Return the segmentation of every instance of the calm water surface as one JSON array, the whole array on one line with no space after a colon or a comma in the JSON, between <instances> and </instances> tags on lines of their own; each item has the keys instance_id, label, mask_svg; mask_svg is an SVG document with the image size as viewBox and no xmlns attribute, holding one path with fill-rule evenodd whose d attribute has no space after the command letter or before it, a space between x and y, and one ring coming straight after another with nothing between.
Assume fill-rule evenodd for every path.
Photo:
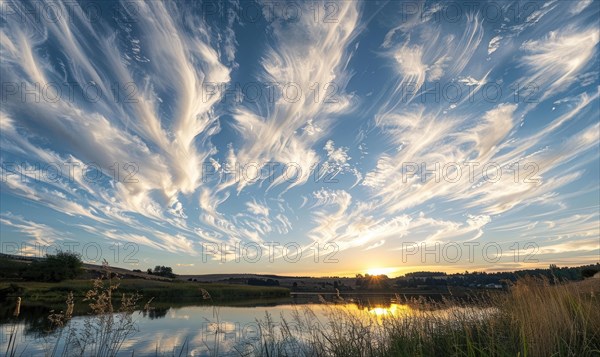
<instances>
[{"instance_id":1,"label":"calm water surface","mask_svg":"<svg viewBox=\"0 0 600 357\"><path fill-rule=\"evenodd\" d=\"M178 356L182 345L186 344L187 356L213 356L217 351L219 355L239 355L236 349L258 341L268 313L272 325L275 329L280 328L283 316L294 327L293 314L304 314L307 307L314 312L314 317L308 318L312 323L327 327L327 318L332 306L323 304L316 295L303 295L288 299L266 300L250 302L239 302L245 306L220 306L198 305L158 307L149 312L134 312L134 318L137 330L125 343L119 356L131 356L133 350L137 356L156 355L156 350L160 351L159 355L173 355L174 350ZM0 320L1 334L0 353L4 353L10 333L15 325L18 335L19 354L25 348L24 356L43 356L46 348L45 343L47 311L39 308L33 312L24 306L23 315L20 320L8 322L6 317ZM338 302L335 306L377 317L418 313L410 305L396 301L392 296L365 296L346 298L345 302ZM80 327L85 316L75 316L70 323ZM449 317L450 311L437 310L436 314ZM264 322L260 327L258 320ZM329 296L328 300L336 298ZM483 315L486 310L481 309Z\"/></svg>"}]
</instances>

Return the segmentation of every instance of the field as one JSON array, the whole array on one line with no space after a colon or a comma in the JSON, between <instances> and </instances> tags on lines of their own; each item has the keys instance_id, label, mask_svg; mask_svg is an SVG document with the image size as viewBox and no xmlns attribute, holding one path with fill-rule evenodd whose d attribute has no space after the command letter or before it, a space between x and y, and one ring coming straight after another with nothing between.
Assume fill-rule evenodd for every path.
<instances>
[{"instance_id":1,"label":"field","mask_svg":"<svg viewBox=\"0 0 600 357\"><path fill-rule=\"evenodd\" d=\"M289 296L289 289L276 287L265 287L224 284L198 283L175 281L171 282L140 279L122 279L119 283L119 293L140 293L145 298L152 298L156 301L176 301L180 299L192 299L197 298L200 302L202 298L201 288L207 290L213 298L217 300L260 298L282 297ZM38 282L16 282L12 285L23 289L20 295L24 302L63 303L67 293L72 291L76 298L82 298L90 287L90 280L80 279L76 280L66 280L58 283ZM0 290L8 288L12 284L5 282L0 284Z\"/></svg>"},{"instance_id":2,"label":"field","mask_svg":"<svg viewBox=\"0 0 600 357\"><path fill-rule=\"evenodd\" d=\"M288 297L290 290L282 287L269 287L219 283L204 283L185 281L137 272L116 267L110 267L110 273L118 276L119 292L128 294L139 293L145 299L153 298L157 302L175 302L181 300L191 302L195 300L202 301L202 289L208 291L213 300L229 300ZM76 301L81 301L91 286L90 280L104 274L104 267L90 264L83 264L83 268L76 279L69 279L58 282L26 281L20 278L22 273L30 266L31 262L26 260L10 260L0 258L0 299L7 299L21 297L24 304L58 304L63 303L67 294L71 291Z\"/></svg>"}]
</instances>

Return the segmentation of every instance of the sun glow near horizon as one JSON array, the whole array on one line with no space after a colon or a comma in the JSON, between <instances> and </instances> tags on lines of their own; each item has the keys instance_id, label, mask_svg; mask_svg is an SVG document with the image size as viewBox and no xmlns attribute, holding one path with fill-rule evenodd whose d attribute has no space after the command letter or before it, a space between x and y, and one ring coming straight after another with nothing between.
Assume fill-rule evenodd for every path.
<instances>
[{"instance_id":1,"label":"sun glow near horizon","mask_svg":"<svg viewBox=\"0 0 600 357\"><path fill-rule=\"evenodd\" d=\"M375 267L367 269L366 270L366 274L373 275L385 275L389 276L390 274L395 273L397 274L399 271L399 269L394 267Z\"/></svg>"}]
</instances>

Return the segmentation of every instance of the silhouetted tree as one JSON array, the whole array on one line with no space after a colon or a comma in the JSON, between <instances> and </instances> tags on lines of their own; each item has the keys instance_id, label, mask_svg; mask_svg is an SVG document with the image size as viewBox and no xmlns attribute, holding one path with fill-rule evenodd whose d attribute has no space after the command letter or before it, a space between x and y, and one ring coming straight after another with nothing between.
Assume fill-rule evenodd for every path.
<instances>
[{"instance_id":1,"label":"silhouetted tree","mask_svg":"<svg viewBox=\"0 0 600 357\"><path fill-rule=\"evenodd\" d=\"M171 267L161 266L156 265L152 273L154 275L155 275L172 278L176 276L175 275L173 272Z\"/></svg>"},{"instance_id":2,"label":"silhouetted tree","mask_svg":"<svg viewBox=\"0 0 600 357\"><path fill-rule=\"evenodd\" d=\"M60 251L55 255L46 255L46 258L41 260L33 261L25 272L23 277L27 280L42 281L49 281L56 282L68 279L74 279L81 273L83 265L79 254L72 252L64 252Z\"/></svg>"}]
</instances>

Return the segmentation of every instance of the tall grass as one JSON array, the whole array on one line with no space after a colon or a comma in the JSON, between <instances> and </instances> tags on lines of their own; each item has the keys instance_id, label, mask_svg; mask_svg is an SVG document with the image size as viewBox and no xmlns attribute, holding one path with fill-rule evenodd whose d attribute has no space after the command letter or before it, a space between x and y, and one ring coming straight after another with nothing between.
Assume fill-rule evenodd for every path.
<instances>
[{"instance_id":1,"label":"tall grass","mask_svg":"<svg viewBox=\"0 0 600 357\"><path fill-rule=\"evenodd\" d=\"M550 285L548 280L537 280L529 278L517 281L504 305L504 311L511 322L513 328L518 329L524 355L543 356L559 355L564 356L571 356L600 355L600 301L598 295L600 288L600 281L596 279L590 279L584 282Z\"/></svg>"},{"instance_id":2,"label":"tall grass","mask_svg":"<svg viewBox=\"0 0 600 357\"><path fill-rule=\"evenodd\" d=\"M93 281L93 287L86 292L84 301L88 303L90 310L90 314L84 318L82 322L77 324L71 320L73 314L74 300L72 291L68 294L64 311L56 312L52 311L48 317L53 328L48 331L45 340L45 356L90 356L105 357L116 356L126 341L136 330L133 314L141 297L138 293L120 295L120 305L114 307L114 293L118 288L120 279L111 272L106 262L104 262L104 274ZM145 308L149 308L147 303Z\"/></svg>"},{"instance_id":3,"label":"tall grass","mask_svg":"<svg viewBox=\"0 0 600 357\"><path fill-rule=\"evenodd\" d=\"M413 312L381 316L351 308L347 305L328 304L324 321L318 320L316 312L309 308L297 309L291 318L282 317L282 323L276 329L269 314L260 322L261 328L260 339L246 343L238 348L238 353L243 356L600 356L600 306L597 294L600 286L597 282L550 284L549 280L526 278L516 282L507 293L488 297L482 301L462 305L454 301L446 300L438 303L413 301Z\"/></svg>"},{"instance_id":4,"label":"tall grass","mask_svg":"<svg viewBox=\"0 0 600 357\"><path fill-rule=\"evenodd\" d=\"M339 293L334 302L322 302L323 314L310 307L297 307L291 316L281 316L280 323L274 323L273 317L268 314L258 322L260 331L256 339L245 341L236 346L234 351L222 351L219 342L221 331L216 329L212 346L206 346L211 356L228 355L251 356L521 356L600 356L600 285L596 279L574 283L552 283L546 279L524 278L510 286L508 292L498 293L470 302L451 300L432 302L422 298L408 301L409 308L386 314L374 309L364 309L346 303ZM69 295L66 310L51 314L50 319L56 328L49 336L46 355L115 356L136 330L132 315L139 295L122 296L119 308L113 307L113 294L120 284L109 274L94 281L94 287L85 295L92 312L80 325L72 324L73 296ZM182 347L165 354L175 356L187 355L190 347L187 338ZM16 329L5 355L16 356ZM213 302L210 292L199 287L203 299ZM216 326L220 326L218 307L213 310ZM156 355L165 355L157 344ZM20 314L18 304L14 316Z\"/></svg>"},{"instance_id":5,"label":"tall grass","mask_svg":"<svg viewBox=\"0 0 600 357\"><path fill-rule=\"evenodd\" d=\"M18 297L16 301L15 309L13 313L13 316L15 319L8 329L8 338L7 347L4 355L8 357L12 357L23 354L18 354L17 348L18 330L18 325L16 321L20 314L21 302L21 297Z\"/></svg>"}]
</instances>

